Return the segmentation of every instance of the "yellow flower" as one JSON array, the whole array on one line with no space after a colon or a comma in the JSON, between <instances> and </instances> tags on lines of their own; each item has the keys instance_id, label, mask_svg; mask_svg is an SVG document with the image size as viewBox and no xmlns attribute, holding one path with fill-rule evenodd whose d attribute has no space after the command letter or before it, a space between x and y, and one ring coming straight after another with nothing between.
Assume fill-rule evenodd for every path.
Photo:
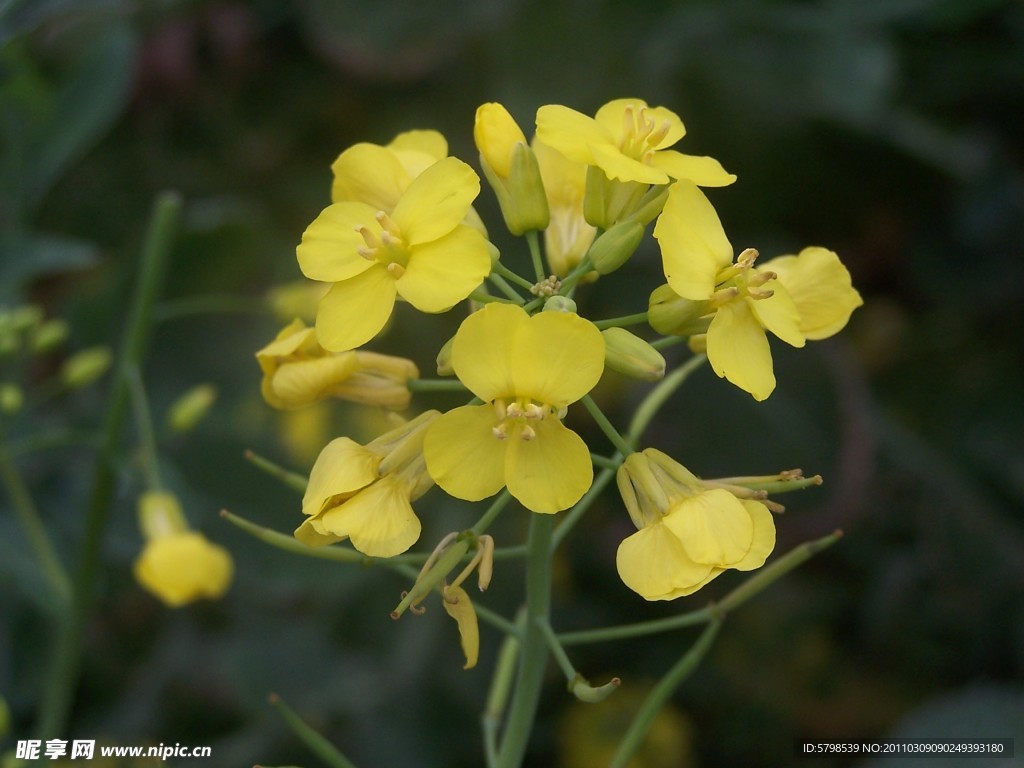
<instances>
[{"instance_id":1,"label":"yellow flower","mask_svg":"<svg viewBox=\"0 0 1024 768\"><path fill-rule=\"evenodd\" d=\"M586 443L560 421L568 405L584 396L599 380L604 366L604 341L596 326L572 313L544 312L531 317L518 306L492 303L464 320L453 342L452 363L456 375L485 404L461 406L439 417L427 432L424 448L429 473L440 487L455 497L474 501L489 497L505 486L524 506L536 512L553 513L574 505L592 483L593 469Z\"/></svg>"},{"instance_id":2,"label":"yellow flower","mask_svg":"<svg viewBox=\"0 0 1024 768\"><path fill-rule=\"evenodd\" d=\"M585 211L586 221L605 230L634 213L640 215L644 208L643 197L650 185L665 185L676 179L685 179L702 186L727 186L737 178L724 170L718 161L710 157L686 155L670 148L685 135L685 127L677 114L663 107L650 107L642 99L616 99L601 107L593 118L561 105L542 106L537 113L537 138L573 161L589 166ZM656 211L645 218L644 224L656 215Z\"/></svg>"},{"instance_id":3,"label":"yellow flower","mask_svg":"<svg viewBox=\"0 0 1024 768\"><path fill-rule=\"evenodd\" d=\"M624 540L618 548L616 561L619 574L625 585L648 600L669 600L695 592L727 569L752 570L761 566L774 548L775 530L772 516L765 504L747 499L739 499L725 489L708 489L686 469L660 451L648 449L630 455L618 470L617 482L628 511L638 531Z\"/></svg>"},{"instance_id":4,"label":"yellow flower","mask_svg":"<svg viewBox=\"0 0 1024 768\"><path fill-rule=\"evenodd\" d=\"M407 382L410 378L418 378L418 370L411 360L360 350L329 353L318 343L314 329L306 327L302 320L296 319L281 331L273 341L255 354L264 374L261 389L267 404L280 409L292 409L304 407L329 396L369 405L378 405L394 409L403 409L408 406L410 398Z\"/></svg>"},{"instance_id":5,"label":"yellow flower","mask_svg":"<svg viewBox=\"0 0 1024 768\"><path fill-rule=\"evenodd\" d=\"M233 565L231 557L225 549L208 541L202 534L188 528L178 500L171 494L163 492L147 492L141 496L139 504L140 524L147 543L134 564L134 576L142 586L170 607L179 607L202 598L218 599L227 591L232 577Z\"/></svg>"},{"instance_id":6,"label":"yellow flower","mask_svg":"<svg viewBox=\"0 0 1024 768\"><path fill-rule=\"evenodd\" d=\"M548 225L550 216L537 158L529 146L522 131L503 105L492 102L481 105L476 112L474 128L474 139L480 155L482 169L497 197L509 232L519 235L531 230L544 230Z\"/></svg>"},{"instance_id":7,"label":"yellow flower","mask_svg":"<svg viewBox=\"0 0 1024 768\"><path fill-rule=\"evenodd\" d=\"M331 205L308 227L296 252L300 267L308 278L333 284L318 306L316 325L318 339L323 347L335 351L350 350L369 341L386 325L398 295L422 312L444 312L477 288L490 271L491 259L488 241L478 231L461 223L480 189L479 179L469 166L454 157L439 160L412 180L391 212L360 202L340 202Z\"/></svg>"},{"instance_id":8,"label":"yellow flower","mask_svg":"<svg viewBox=\"0 0 1024 768\"><path fill-rule=\"evenodd\" d=\"M835 253L819 247L805 249L800 255L771 260L761 268L753 266L758 254L753 248L742 251L733 264L733 249L710 202L695 185L679 181L671 187L665 207L653 231L661 249L665 276L672 291L689 302L691 316L713 315L708 326L706 342L708 357L716 374L763 401L776 387L766 329L793 347L803 347L806 339L822 339L840 330L862 301ZM659 288L652 297L652 318L656 318L653 305L666 303L665 293ZM652 323L657 331L673 332L655 319Z\"/></svg>"},{"instance_id":9,"label":"yellow flower","mask_svg":"<svg viewBox=\"0 0 1024 768\"><path fill-rule=\"evenodd\" d=\"M405 552L420 537L421 525L410 504L423 495L433 484L426 472L422 449L424 432L437 415L438 411L427 411L415 419L363 446L346 437L334 439L323 450L312 468L302 505L306 519L293 535L308 546L321 546L349 538L356 549L368 556L386 558Z\"/></svg>"},{"instance_id":10,"label":"yellow flower","mask_svg":"<svg viewBox=\"0 0 1024 768\"><path fill-rule=\"evenodd\" d=\"M552 273L560 277L566 276L582 259L594 240L597 228L585 221L583 206L586 185L586 165L572 161L542 142L534 138L533 149L538 162L550 213L550 224L544 231L546 257Z\"/></svg>"}]
</instances>

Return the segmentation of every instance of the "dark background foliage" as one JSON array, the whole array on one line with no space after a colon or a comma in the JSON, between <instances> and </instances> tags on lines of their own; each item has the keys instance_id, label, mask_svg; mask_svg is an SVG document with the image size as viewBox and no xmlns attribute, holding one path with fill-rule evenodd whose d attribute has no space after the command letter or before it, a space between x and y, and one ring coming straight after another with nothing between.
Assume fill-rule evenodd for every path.
<instances>
[{"instance_id":1,"label":"dark background foliage","mask_svg":"<svg viewBox=\"0 0 1024 768\"><path fill-rule=\"evenodd\" d=\"M237 580L225 600L169 612L140 590L129 574L139 543L133 503L140 488L134 456L126 456L70 734L117 743L211 744L217 765L314 764L265 703L274 690L361 766L473 766L482 763L477 724L499 638L485 627L480 669L463 673L454 628L436 605L424 617L387 618L404 583L388 572L343 567L271 550L217 519L221 506L283 531L298 521L297 498L241 459L247 447L304 471L327 438L370 428L354 407L283 417L261 403L253 354L278 328L270 313L247 311L270 287L299 278L293 246L328 199L332 159L356 140L386 143L397 131L427 126L444 131L455 154L473 163L472 112L483 101L502 101L529 132L536 106L559 102L589 113L609 99L633 95L678 111L689 129L682 150L718 157L741 181L710 194L736 247L754 246L768 257L818 243L838 250L867 302L840 337L796 351L774 344L779 389L762 405L703 371L681 391L647 439L705 476L768 472L795 465L825 475L825 486L783 499L778 552L841 527L846 538L729 618L709 659L672 699L641 765L774 766L793 763L793 740L859 740L898 736L1013 736L1024 750L1024 571L1022 407L1024 5L1004 0L885 0L669 2L499 0L239 1L27 0L0 9L0 290L4 304L32 300L71 323L70 349L116 341L150 203L160 189L180 190L186 210L145 375L157 412L192 384L209 380L221 391L218 405L196 434L163 442L164 468L195 526L233 551ZM552 668L529 764L587 766L620 731L644 690L689 646L691 633L575 648L576 665L595 682L619 674L624 688L601 706L575 704ZM631 527L610 491L574 534L557 565L555 624L565 630L664 616L703 605L741 580L729 574L693 598L647 605L617 582L613 551ZM0 691L13 711L10 740L29 734L52 635L42 587L12 514L0 516ZM74 558L92 453L88 443L35 452L18 459L63 555ZM641 310L660 268L654 247L638 254L635 272L598 281L587 309L602 318ZM98 422L102 390L67 396L12 424L13 440L56 424L86 432ZM433 348L454 329L450 317L415 323L402 311L380 349L410 353L428 371ZM435 491L424 505L425 543L472 521L472 507L443 501ZM645 388L611 379L597 395L622 422ZM485 602L512 614L522 573L501 565ZM173 314L195 296L215 296L231 312ZM499 544L522 536L523 517L512 511L499 523ZM496 206L486 190L478 204L501 246ZM799 765L868 765L863 761L801 759ZM51 361L29 372L28 384L46 377Z\"/></svg>"}]
</instances>

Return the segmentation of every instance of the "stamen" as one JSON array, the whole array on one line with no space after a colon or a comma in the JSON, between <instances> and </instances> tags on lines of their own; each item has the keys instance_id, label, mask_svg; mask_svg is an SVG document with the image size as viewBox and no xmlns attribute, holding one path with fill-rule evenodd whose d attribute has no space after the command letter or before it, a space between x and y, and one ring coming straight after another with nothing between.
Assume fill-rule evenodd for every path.
<instances>
[{"instance_id":1,"label":"stamen","mask_svg":"<svg viewBox=\"0 0 1024 768\"><path fill-rule=\"evenodd\" d=\"M544 418L545 414L545 409L541 406L534 403L531 403L527 405L525 412L525 417L529 420L540 420Z\"/></svg>"},{"instance_id":2,"label":"stamen","mask_svg":"<svg viewBox=\"0 0 1024 768\"><path fill-rule=\"evenodd\" d=\"M396 262L391 262L386 268L396 279L402 277L405 271L405 267L400 264Z\"/></svg>"},{"instance_id":3,"label":"stamen","mask_svg":"<svg viewBox=\"0 0 1024 768\"><path fill-rule=\"evenodd\" d=\"M770 298L774 295L774 291L769 289L755 288L748 288L747 294L751 299L758 300L762 300Z\"/></svg>"},{"instance_id":4,"label":"stamen","mask_svg":"<svg viewBox=\"0 0 1024 768\"><path fill-rule=\"evenodd\" d=\"M520 438L524 441L532 441L536 436L536 432L532 427L528 425L524 425L520 434Z\"/></svg>"},{"instance_id":5,"label":"stamen","mask_svg":"<svg viewBox=\"0 0 1024 768\"><path fill-rule=\"evenodd\" d=\"M512 402L508 407L506 412L509 418L517 418L522 417L525 413L521 405L517 402Z\"/></svg>"},{"instance_id":6,"label":"stamen","mask_svg":"<svg viewBox=\"0 0 1024 768\"><path fill-rule=\"evenodd\" d=\"M757 250L753 248L746 248L738 255L736 261L737 265L745 268L749 268L753 265L759 254Z\"/></svg>"},{"instance_id":7,"label":"stamen","mask_svg":"<svg viewBox=\"0 0 1024 768\"><path fill-rule=\"evenodd\" d=\"M506 440L508 436L508 432L506 423L502 421L502 423L492 428L492 434L496 439L501 440Z\"/></svg>"},{"instance_id":8,"label":"stamen","mask_svg":"<svg viewBox=\"0 0 1024 768\"><path fill-rule=\"evenodd\" d=\"M671 123L666 119L656 126L652 126L652 130L647 137L646 141L651 147L655 147L661 143L668 134L671 129Z\"/></svg>"}]
</instances>

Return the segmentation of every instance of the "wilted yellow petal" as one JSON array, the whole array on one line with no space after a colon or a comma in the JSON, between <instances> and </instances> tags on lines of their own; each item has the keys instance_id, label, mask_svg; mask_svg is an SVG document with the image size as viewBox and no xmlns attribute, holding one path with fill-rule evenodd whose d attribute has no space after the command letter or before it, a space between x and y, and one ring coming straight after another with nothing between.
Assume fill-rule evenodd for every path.
<instances>
[{"instance_id":1,"label":"wilted yellow petal","mask_svg":"<svg viewBox=\"0 0 1024 768\"><path fill-rule=\"evenodd\" d=\"M669 600L679 596L682 592L702 582L711 572L711 567L693 562L688 556L679 539L662 523L655 523L640 530L623 540L617 549L616 562L619 575L625 585L648 600Z\"/></svg>"},{"instance_id":2,"label":"wilted yellow petal","mask_svg":"<svg viewBox=\"0 0 1024 768\"><path fill-rule=\"evenodd\" d=\"M479 651L479 629L475 612L468 594L459 586L446 586L443 590L442 601L447 614L456 620L460 636L461 646L466 659L464 669L471 669L477 664Z\"/></svg>"},{"instance_id":3,"label":"wilted yellow petal","mask_svg":"<svg viewBox=\"0 0 1024 768\"><path fill-rule=\"evenodd\" d=\"M742 505L750 516L753 526L753 536L750 549L745 558L729 566L737 570L746 571L753 570L762 566L773 550L776 542L776 532L773 515L764 504L753 500L741 500Z\"/></svg>"},{"instance_id":4,"label":"wilted yellow petal","mask_svg":"<svg viewBox=\"0 0 1024 768\"><path fill-rule=\"evenodd\" d=\"M134 575L140 584L170 607L178 607L202 598L216 599L222 596L229 587L233 571L233 562L227 550L208 541L202 534L192 531L187 531L153 539L148 542L133 566Z\"/></svg>"},{"instance_id":5,"label":"wilted yellow petal","mask_svg":"<svg viewBox=\"0 0 1024 768\"><path fill-rule=\"evenodd\" d=\"M393 475L386 475L337 506L327 510L320 516L320 524L324 531L340 537L349 537L354 547L365 555L383 558L391 557L407 551L419 538L421 525L410 504L410 490L401 479Z\"/></svg>"}]
</instances>

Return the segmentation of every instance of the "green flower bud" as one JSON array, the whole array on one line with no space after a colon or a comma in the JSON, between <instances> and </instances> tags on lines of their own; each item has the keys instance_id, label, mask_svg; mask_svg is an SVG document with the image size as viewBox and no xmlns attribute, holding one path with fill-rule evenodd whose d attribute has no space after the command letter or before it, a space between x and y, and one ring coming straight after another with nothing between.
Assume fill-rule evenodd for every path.
<instances>
[{"instance_id":1,"label":"green flower bud","mask_svg":"<svg viewBox=\"0 0 1024 768\"><path fill-rule=\"evenodd\" d=\"M447 340L438 353L436 359L436 368L438 376L449 376L454 374L454 370L452 366L452 349L454 340L454 336Z\"/></svg>"},{"instance_id":2,"label":"green flower bud","mask_svg":"<svg viewBox=\"0 0 1024 768\"><path fill-rule=\"evenodd\" d=\"M623 328L614 327L601 331L605 341L605 359L606 367L630 377L646 381L656 381L664 376L666 364L663 356L647 342Z\"/></svg>"},{"instance_id":3,"label":"green flower bud","mask_svg":"<svg viewBox=\"0 0 1024 768\"><path fill-rule=\"evenodd\" d=\"M695 333L704 333L707 329L708 321L700 319L714 310L709 302L684 299L674 292L669 285L665 284L655 289L650 296L649 303L648 321L653 329L664 335L688 336Z\"/></svg>"},{"instance_id":4,"label":"green flower bud","mask_svg":"<svg viewBox=\"0 0 1024 768\"><path fill-rule=\"evenodd\" d=\"M114 357L108 347L98 346L83 350L71 356L65 361L60 370L60 379L68 388L75 389L87 386L102 376L111 366Z\"/></svg>"},{"instance_id":5,"label":"green flower bud","mask_svg":"<svg viewBox=\"0 0 1024 768\"><path fill-rule=\"evenodd\" d=\"M617 224L600 235L591 247L588 254L595 271L602 275L607 275L624 265L637 249L643 237L644 231L644 225L634 221L625 221Z\"/></svg>"},{"instance_id":6,"label":"green flower bud","mask_svg":"<svg viewBox=\"0 0 1024 768\"><path fill-rule=\"evenodd\" d=\"M36 329L31 341L32 351L39 353L46 352L55 348L65 341L69 334L69 328L66 322L58 317L43 323Z\"/></svg>"},{"instance_id":7,"label":"green flower bud","mask_svg":"<svg viewBox=\"0 0 1024 768\"><path fill-rule=\"evenodd\" d=\"M577 307L575 301L565 296L555 295L547 299L543 307L543 311L549 311L569 313L576 313Z\"/></svg>"},{"instance_id":8,"label":"green flower bud","mask_svg":"<svg viewBox=\"0 0 1024 768\"><path fill-rule=\"evenodd\" d=\"M24 397L23 392L18 385L11 383L0 384L0 413L11 414L18 412L22 408L24 401Z\"/></svg>"},{"instance_id":9,"label":"green flower bud","mask_svg":"<svg viewBox=\"0 0 1024 768\"><path fill-rule=\"evenodd\" d=\"M167 414L167 425L172 432L181 434L192 430L205 416L217 398L217 390L213 385L206 383L191 388L172 403Z\"/></svg>"}]
</instances>

